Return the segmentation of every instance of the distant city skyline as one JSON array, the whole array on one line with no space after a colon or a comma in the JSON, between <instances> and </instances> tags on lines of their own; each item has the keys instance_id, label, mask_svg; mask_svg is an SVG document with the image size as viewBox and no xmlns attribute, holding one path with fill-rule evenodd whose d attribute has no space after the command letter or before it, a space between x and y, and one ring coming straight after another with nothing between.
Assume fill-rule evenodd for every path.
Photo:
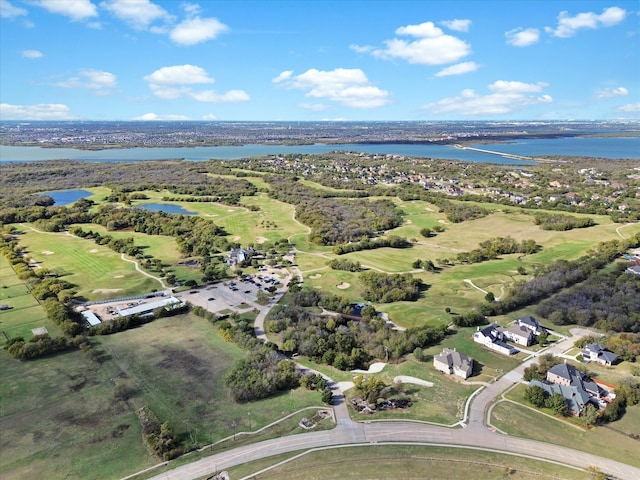
<instances>
[{"instance_id":1,"label":"distant city skyline","mask_svg":"<svg viewBox=\"0 0 640 480\"><path fill-rule=\"evenodd\" d=\"M265 121L560 120L576 119L595 120L640 119L639 5L636 0L610 1L492 1L276 0L207 1L193 2L149 0L0 0L0 120L186 120Z\"/></svg>"}]
</instances>

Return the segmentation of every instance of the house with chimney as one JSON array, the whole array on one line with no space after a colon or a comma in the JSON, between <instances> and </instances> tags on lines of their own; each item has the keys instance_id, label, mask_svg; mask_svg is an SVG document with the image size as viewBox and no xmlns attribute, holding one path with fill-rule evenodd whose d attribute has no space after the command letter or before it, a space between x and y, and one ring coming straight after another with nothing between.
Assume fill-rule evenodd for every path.
<instances>
[{"instance_id":1,"label":"house with chimney","mask_svg":"<svg viewBox=\"0 0 640 480\"><path fill-rule=\"evenodd\" d=\"M445 348L440 354L434 357L434 368L448 375L455 375L463 379L465 379L471 376L473 368L473 359L466 355L453 349Z\"/></svg>"}]
</instances>

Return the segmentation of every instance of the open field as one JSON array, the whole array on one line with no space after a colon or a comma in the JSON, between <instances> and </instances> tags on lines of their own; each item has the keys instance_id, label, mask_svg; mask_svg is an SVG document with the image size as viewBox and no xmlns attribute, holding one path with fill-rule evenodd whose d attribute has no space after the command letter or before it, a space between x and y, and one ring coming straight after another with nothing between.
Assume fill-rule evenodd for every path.
<instances>
[{"instance_id":1,"label":"open field","mask_svg":"<svg viewBox=\"0 0 640 480\"><path fill-rule=\"evenodd\" d=\"M259 207L259 211L251 211L243 206L233 206L208 202L163 202L162 197L172 195L166 191L161 192L143 191L150 199L136 202L136 205L143 205L147 203L166 203L180 206L185 209L212 220L216 224L224 228L234 240L246 246L251 243L262 243L263 239L275 241L307 230L293 220L294 206L272 199L264 193L259 193L255 196L241 198L241 204L249 206L254 205Z\"/></svg>"},{"instance_id":2,"label":"open field","mask_svg":"<svg viewBox=\"0 0 640 480\"><path fill-rule=\"evenodd\" d=\"M419 446L411 445L381 445L365 447L338 447L315 451L294 459L294 454L276 456L229 469L231 478L251 478L289 480L296 480L303 477L308 480L393 478L412 479L439 479L470 478L481 480L492 480L498 478L505 478L526 480L531 479L577 479L586 480L592 478L589 473L540 461L527 459L509 455L461 448ZM288 459L292 460L267 471L261 471Z\"/></svg>"},{"instance_id":3,"label":"open field","mask_svg":"<svg viewBox=\"0 0 640 480\"><path fill-rule=\"evenodd\" d=\"M106 227L96 224L76 224L86 231L92 231L100 233L102 235L109 235L115 238L134 238L134 245L142 248L144 254L162 260L163 265L167 266L167 270L177 276L176 277L184 282L191 279L198 281L202 278L202 273L198 267L192 267L178 264L184 259L179 252L175 239L171 237L162 235L149 235L129 230L109 231ZM155 276L162 275L158 272L148 272ZM88 239L89 243L94 240ZM156 284L155 288L160 284Z\"/></svg>"},{"instance_id":4,"label":"open field","mask_svg":"<svg viewBox=\"0 0 640 480\"><path fill-rule=\"evenodd\" d=\"M573 428L562 422L520 405L509 402L502 402L493 407L491 422L495 426L510 435L528 438L573 448L595 454L640 467L640 441L630 438L627 434L616 431L610 428L598 427L587 430ZM624 432L632 425L638 425L640 416L640 406L627 408L627 412L621 421L612 423L610 427L617 428L618 423L622 421L620 430Z\"/></svg>"},{"instance_id":5,"label":"open field","mask_svg":"<svg viewBox=\"0 0 640 480\"><path fill-rule=\"evenodd\" d=\"M17 276L5 257L0 255L0 304L10 306L9 310L0 311L0 329L3 333L0 337L0 345L5 345L7 337L23 336L26 340L32 337L32 329L44 326L51 336L59 336L62 332L53 322L49 320L38 302L29 292L25 284Z\"/></svg>"},{"instance_id":6,"label":"open field","mask_svg":"<svg viewBox=\"0 0 640 480\"><path fill-rule=\"evenodd\" d=\"M222 376L232 362L245 355L237 346L222 341L208 322L196 316L182 315L154 321L139 328L107 336L93 338L94 346L89 352L74 351L33 361L21 362L10 359L5 351L0 351L0 381L4 387L0 390L0 468L3 480L30 478L106 479L119 478L157 463L148 454L142 442L139 422L134 411L146 404L164 421L169 421L177 433L187 440L191 436L201 445L233 435L235 420L237 432L255 430L296 410L320 403L318 393L299 389L274 398L248 404L238 404L231 400L222 386Z\"/></svg>"},{"instance_id":7,"label":"open field","mask_svg":"<svg viewBox=\"0 0 640 480\"><path fill-rule=\"evenodd\" d=\"M35 231L28 227L24 227L23 234L18 237L19 244L26 249L30 257L34 258L42 267L52 270L61 270L67 274L63 278L75 285L79 296L92 300L96 300L106 298L121 297L146 293L160 288L160 283L137 272L133 264L122 260L119 253L115 252L104 246L97 245L91 240L78 238L64 233L47 233Z\"/></svg>"}]
</instances>

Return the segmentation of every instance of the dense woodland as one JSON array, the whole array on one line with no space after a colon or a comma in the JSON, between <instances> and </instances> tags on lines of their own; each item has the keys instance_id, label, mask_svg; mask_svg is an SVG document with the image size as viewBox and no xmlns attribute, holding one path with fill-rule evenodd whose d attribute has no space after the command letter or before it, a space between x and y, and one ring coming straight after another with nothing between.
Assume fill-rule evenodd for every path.
<instances>
[{"instance_id":1,"label":"dense woodland","mask_svg":"<svg viewBox=\"0 0 640 480\"><path fill-rule=\"evenodd\" d=\"M367 367L370 361L377 359L396 360L418 348L429 346L442 340L447 332L446 327L420 327L403 331L392 330L377 314L373 308L363 310L361 319L348 316L314 314L309 307L319 306L331 311L342 313L350 312L351 308L347 300L333 295L323 295L315 291L302 291L295 295L288 304L275 306L265 327L268 331L279 335L283 351L290 354L297 353L307 356L315 362L331 365L342 370Z\"/></svg>"},{"instance_id":2,"label":"dense woodland","mask_svg":"<svg viewBox=\"0 0 640 480\"><path fill-rule=\"evenodd\" d=\"M626 264L620 263L614 272L600 274L592 276L580 284L540 303L535 310L537 314L548 319L556 325L575 324L583 326L594 326L603 330L612 330L618 332L640 332L640 277L625 272Z\"/></svg>"},{"instance_id":3,"label":"dense woodland","mask_svg":"<svg viewBox=\"0 0 640 480\"><path fill-rule=\"evenodd\" d=\"M322 245L332 245L356 241L373 236L377 233L397 227L402 224L401 212L390 200L349 199L335 198L342 196L331 192L308 187L292 178L283 176L272 176L267 179L272 187L269 194L274 198L295 205L297 219L311 228L310 238L312 242Z\"/></svg>"}]
</instances>

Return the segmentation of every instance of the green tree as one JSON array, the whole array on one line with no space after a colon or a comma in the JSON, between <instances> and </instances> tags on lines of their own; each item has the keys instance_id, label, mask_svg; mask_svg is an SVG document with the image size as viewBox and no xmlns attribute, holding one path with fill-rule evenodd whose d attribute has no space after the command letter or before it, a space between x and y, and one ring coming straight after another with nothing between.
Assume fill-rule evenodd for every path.
<instances>
[{"instance_id":1,"label":"green tree","mask_svg":"<svg viewBox=\"0 0 640 480\"><path fill-rule=\"evenodd\" d=\"M322 393L322 397L321 398L322 402L326 404L331 405L333 401L333 395L330 389L329 388L325 388Z\"/></svg>"},{"instance_id":2,"label":"green tree","mask_svg":"<svg viewBox=\"0 0 640 480\"><path fill-rule=\"evenodd\" d=\"M549 335L547 331L546 330L542 330L542 331L538 336L538 343L540 346L544 346L547 342Z\"/></svg>"},{"instance_id":3,"label":"green tree","mask_svg":"<svg viewBox=\"0 0 640 480\"><path fill-rule=\"evenodd\" d=\"M552 395L546 399L545 404L546 407L551 409L557 414L566 415L567 411L567 405L565 399L562 394L557 392Z\"/></svg>"},{"instance_id":4,"label":"green tree","mask_svg":"<svg viewBox=\"0 0 640 480\"><path fill-rule=\"evenodd\" d=\"M586 406L582 414L584 419L586 423L590 425L594 425L597 421L599 414L599 409L590 403L586 405Z\"/></svg>"},{"instance_id":5,"label":"green tree","mask_svg":"<svg viewBox=\"0 0 640 480\"><path fill-rule=\"evenodd\" d=\"M541 387L537 385L534 385L526 388L524 395L524 398L528 401L535 406L539 408L545 405L545 402L548 395L545 390Z\"/></svg>"}]
</instances>

